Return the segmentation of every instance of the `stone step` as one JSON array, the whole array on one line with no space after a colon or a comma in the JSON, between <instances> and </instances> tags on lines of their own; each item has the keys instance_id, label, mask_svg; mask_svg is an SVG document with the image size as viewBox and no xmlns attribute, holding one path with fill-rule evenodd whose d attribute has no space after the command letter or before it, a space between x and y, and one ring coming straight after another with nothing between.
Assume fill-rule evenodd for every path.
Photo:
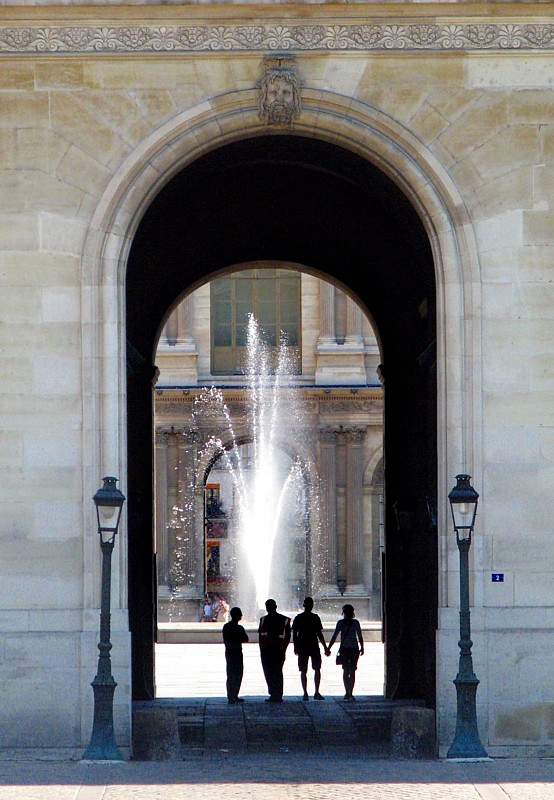
<instances>
[{"instance_id":1,"label":"stone step","mask_svg":"<svg viewBox=\"0 0 554 800\"><path fill-rule=\"evenodd\" d=\"M159 700L148 703L135 704L135 709L161 709L174 714L183 753L198 749L213 751L224 750L278 750L282 748L300 749L307 748L364 748L370 755L386 756L390 753L391 739L391 723L394 709L405 707L422 708L422 703L403 701L399 703L378 697L361 697L353 703L330 697L321 702L311 701L306 703L297 698L286 699L282 704L268 704L260 697L245 698L245 703L229 705L224 697L190 701L185 699ZM156 752L155 742L151 749Z\"/></svg>"},{"instance_id":2,"label":"stone step","mask_svg":"<svg viewBox=\"0 0 554 800\"><path fill-rule=\"evenodd\" d=\"M392 717L394 709L400 706L424 706L423 701L411 701L405 700L395 701L376 696L358 698L354 701L339 700L338 703L351 720L360 741L363 745L380 744L390 746Z\"/></svg>"}]
</instances>

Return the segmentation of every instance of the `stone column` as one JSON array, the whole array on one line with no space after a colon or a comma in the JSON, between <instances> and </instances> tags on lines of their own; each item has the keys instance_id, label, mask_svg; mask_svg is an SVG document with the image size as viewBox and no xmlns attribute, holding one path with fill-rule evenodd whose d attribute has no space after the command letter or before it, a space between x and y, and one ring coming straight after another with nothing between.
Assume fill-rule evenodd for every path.
<instances>
[{"instance_id":1,"label":"stone column","mask_svg":"<svg viewBox=\"0 0 554 800\"><path fill-rule=\"evenodd\" d=\"M185 351L196 352L196 345L194 335L194 303L190 293L179 305L176 310L177 318L177 343L180 349Z\"/></svg>"},{"instance_id":2,"label":"stone column","mask_svg":"<svg viewBox=\"0 0 554 800\"><path fill-rule=\"evenodd\" d=\"M362 313L360 307L349 297L347 297L346 304L346 334L345 345L350 346L357 346L363 348L364 345L362 333Z\"/></svg>"},{"instance_id":3,"label":"stone column","mask_svg":"<svg viewBox=\"0 0 554 800\"><path fill-rule=\"evenodd\" d=\"M167 459L168 435L165 430L157 430L155 438L155 508L156 530L156 557L158 586L167 588L169 568L168 549L168 504L167 481Z\"/></svg>"},{"instance_id":4,"label":"stone column","mask_svg":"<svg viewBox=\"0 0 554 800\"><path fill-rule=\"evenodd\" d=\"M352 427L345 430L346 440L346 515L347 543L347 583L349 590L363 590L364 559L363 536L363 444L365 436L365 428Z\"/></svg>"},{"instance_id":5,"label":"stone column","mask_svg":"<svg viewBox=\"0 0 554 800\"><path fill-rule=\"evenodd\" d=\"M338 433L334 428L319 428L319 440L320 446L319 455L320 493L321 508L322 544L320 549L321 569L321 577L324 584L336 588L338 551L337 544L337 520L336 497L337 493L336 478L336 449Z\"/></svg>"},{"instance_id":6,"label":"stone column","mask_svg":"<svg viewBox=\"0 0 554 800\"><path fill-rule=\"evenodd\" d=\"M319 311L320 315L319 326L319 335L317 345L317 349L327 346L336 344L335 333L335 286L327 282L321 281L319 285Z\"/></svg>"},{"instance_id":7,"label":"stone column","mask_svg":"<svg viewBox=\"0 0 554 800\"><path fill-rule=\"evenodd\" d=\"M194 490L194 524L195 534L194 538L195 548L196 580L196 590L198 595L202 598L205 591L206 551L204 521L204 486L196 486Z\"/></svg>"},{"instance_id":8,"label":"stone column","mask_svg":"<svg viewBox=\"0 0 554 800\"><path fill-rule=\"evenodd\" d=\"M174 310L169 317L164 327L164 331L167 338L167 344L174 346L176 345L178 338L178 323L177 310Z\"/></svg>"},{"instance_id":9,"label":"stone column","mask_svg":"<svg viewBox=\"0 0 554 800\"><path fill-rule=\"evenodd\" d=\"M176 528L179 516L177 509L179 507L178 484L178 434L172 425L168 435L167 460L167 492L168 514L167 539L168 545L168 566L169 584L172 589L175 586L177 577L175 567L176 545Z\"/></svg>"}]
</instances>

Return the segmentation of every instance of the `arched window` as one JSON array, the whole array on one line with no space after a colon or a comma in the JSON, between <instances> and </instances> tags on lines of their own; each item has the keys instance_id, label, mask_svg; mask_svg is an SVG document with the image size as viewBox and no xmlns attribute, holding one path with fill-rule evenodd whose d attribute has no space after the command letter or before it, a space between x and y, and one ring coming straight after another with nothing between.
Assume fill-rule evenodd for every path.
<instances>
[{"instance_id":1,"label":"arched window","mask_svg":"<svg viewBox=\"0 0 554 800\"><path fill-rule=\"evenodd\" d=\"M254 315L260 327L264 341L276 354L281 338L288 345L291 357L291 372L298 375L301 371L301 274L296 271L274 268L257 268L245 270L212 280L210 284L211 328L211 372L215 375L225 375L240 374L243 370L246 353L248 319L250 313Z\"/></svg>"}]
</instances>

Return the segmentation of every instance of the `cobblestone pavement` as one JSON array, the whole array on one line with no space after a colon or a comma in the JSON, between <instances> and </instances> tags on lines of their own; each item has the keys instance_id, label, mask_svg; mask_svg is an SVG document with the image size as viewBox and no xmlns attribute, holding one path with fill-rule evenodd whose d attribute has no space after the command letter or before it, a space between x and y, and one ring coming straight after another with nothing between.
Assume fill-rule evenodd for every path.
<instances>
[{"instance_id":1,"label":"cobblestone pavement","mask_svg":"<svg viewBox=\"0 0 554 800\"><path fill-rule=\"evenodd\" d=\"M336 750L306 753L287 752L235 754L215 751L206 755L191 754L182 762L132 762L119 765L89 764L78 762L4 762L0 764L0 800L351 800L542 800L554 800L554 760L507 759L484 763L459 764L442 761L415 762L381 759L368 759L363 753L352 750L340 752Z\"/></svg>"}]
</instances>

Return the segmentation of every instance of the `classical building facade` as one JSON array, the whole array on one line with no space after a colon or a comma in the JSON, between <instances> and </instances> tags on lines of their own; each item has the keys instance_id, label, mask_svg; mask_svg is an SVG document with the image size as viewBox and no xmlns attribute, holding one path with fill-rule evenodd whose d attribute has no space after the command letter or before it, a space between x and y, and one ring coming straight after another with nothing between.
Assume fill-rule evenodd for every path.
<instances>
[{"instance_id":1,"label":"classical building facade","mask_svg":"<svg viewBox=\"0 0 554 800\"><path fill-rule=\"evenodd\" d=\"M0 13L0 364L0 456L2 468L0 531L0 740L4 748L65 748L75 754L89 742L92 717L91 681L96 669L101 563L92 498L104 475L116 475L127 499L113 557L112 629L117 739L130 749L132 700L150 697L154 686L153 497L153 409L180 392L155 395L155 353L161 330L178 301L238 265L257 262L292 263L346 291L371 317L379 345L384 391L385 692L391 697L424 699L436 712L441 753L452 741L456 716L459 562L446 499L457 473L469 473L481 497L470 558L472 618L479 727L489 754L553 754L554 591L551 487L554 481L553 262L554 144L552 89L554 31L551 4L538 2L218 4L134 1L128 4L4 0ZM335 429L334 419L323 420L318 381L350 399L331 341L331 304L324 300L310 370L319 407L318 427ZM186 354L195 346L185 316L169 335ZM412 529L401 532L395 524L395 503L408 502ZM321 470L336 471L329 441L319 441ZM363 356L359 351L348 366L359 375ZM352 442L351 457L360 465L362 444ZM165 344L164 373L172 371L170 348ZM197 358L197 380L207 373Z\"/></svg>"},{"instance_id":2,"label":"classical building facade","mask_svg":"<svg viewBox=\"0 0 554 800\"><path fill-rule=\"evenodd\" d=\"M290 582L298 589L282 599L301 607L303 591L315 594L320 612L336 618L343 595L355 604L360 619L381 619L380 569L382 542L383 457L382 442L382 388L378 377L379 349L371 325L357 303L332 284L281 265L259 263L217 279L188 295L175 309L164 326L156 354L156 364L160 372L155 388L156 480L156 538L159 622L198 620L205 591L217 592L233 603L245 604L232 577L237 568L238 542L230 536L238 515L224 462L215 443L209 444L216 427L226 445L252 441L254 424L248 413L249 400L248 377L244 375L246 356L247 315L252 312L262 321L264 338L273 349L286 330L290 340L286 382L287 391L294 391L294 408L301 406L306 415L300 431L285 426L283 446L293 459L301 459L312 489L304 497L306 521L291 549L299 549L302 556L290 570ZM229 412L229 420L194 414L198 397L211 386L217 386ZM227 518L211 525L201 493L202 489L211 497L217 491Z\"/></svg>"}]
</instances>

